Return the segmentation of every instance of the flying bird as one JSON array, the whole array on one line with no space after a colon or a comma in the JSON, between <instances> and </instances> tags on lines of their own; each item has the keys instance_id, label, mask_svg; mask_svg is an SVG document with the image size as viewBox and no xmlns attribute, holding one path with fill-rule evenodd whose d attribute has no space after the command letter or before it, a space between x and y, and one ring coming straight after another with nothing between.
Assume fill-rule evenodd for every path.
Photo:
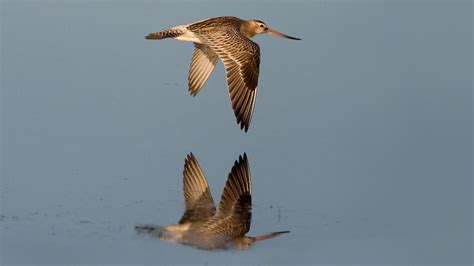
<instances>
[{"instance_id":1,"label":"flying bird","mask_svg":"<svg viewBox=\"0 0 474 266\"><path fill-rule=\"evenodd\" d=\"M251 223L251 179L247 157L245 153L236 161L229 174L217 210L216 208L205 176L194 155L190 152L185 160L183 175L183 187L185 202L185 211L178 223L165 226L143 225L138 225L134 228L140 233L147 233L164 241L175 242L207 250L236 248L237 249L247 249L257 241L271 238L290 231L273 232L254 237L244 235L249 231Z\"/></svg>"},{"instance_id":2,"label":"flying bird","mask_svg":"<svg viewBox=\"0 0 474 266\"><path fill-rule=\"evenodd\" d=\"M238 124L247 132L251 121L256 100L260 60L260 47L249 39L258 34L269 34L295 40L301 39L289 36L269 28L262 20L244 20L234 17L227 16L208 19L189 24L176 26L163 31L148 34L145 38L152 40L171 38L183 41L194 42L194 48L188 75L188 81L189 91L192 96L196 96L202 88L214 69L218 58L223 62L225 68L229 93L233 110Z\"/></svg>"}]
</instances>

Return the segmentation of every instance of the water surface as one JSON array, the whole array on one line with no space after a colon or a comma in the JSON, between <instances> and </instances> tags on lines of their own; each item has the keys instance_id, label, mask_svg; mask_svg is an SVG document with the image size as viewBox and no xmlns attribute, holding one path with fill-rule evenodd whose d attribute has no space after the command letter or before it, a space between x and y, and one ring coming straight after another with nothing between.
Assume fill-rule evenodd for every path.
<instances>
[{"instance_id":1,"label":"water surface","mask_svg":"<svg viewBox=\"0 0 474 266\"><path fill-rule=\"evenodd\" d=\"M1 68L2 167L1 190L1 263L6 264L212 264L417 264L422 263L471 264L472 256L472 1L369 1L354 1L205 2L116 1L2 1ZM253 221L250 235L279 230L292 230L290 234L260 243L249 251L208 252L162 242L136 235L133 228L136 223L168 224L178 221L183 206L181 173L185 156L189 151L195 154L204 170L217 201L230 168L238 155L247 152L253 178ZM144 40L145 34L172 26L222 15L261 19L271 27L304 40L292 41L269 36L255 36L262 55L259 95L251 126L247 134L239 130L230 107L222 63L218 66L198 97L189 97L187 90L187 70L192 51L192 44L170 40L155 42Z\"/></svg>"}]
</instances>

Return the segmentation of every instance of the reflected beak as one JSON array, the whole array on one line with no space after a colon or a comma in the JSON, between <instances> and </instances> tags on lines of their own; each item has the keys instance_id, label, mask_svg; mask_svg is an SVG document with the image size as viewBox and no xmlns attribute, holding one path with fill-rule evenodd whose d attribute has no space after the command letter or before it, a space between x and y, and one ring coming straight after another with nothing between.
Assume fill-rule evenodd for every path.
<instances>
[{"instance_id":1,"label":"reflected beak","mask_svg":"<svg viewBox=\"0 0 474 266\"><path fill-rule=\"evenodd\" d=\"M290 233L290 231L280 231L278 232L273 232L262 235L255 237L254 236L255 241L259 241L268 239L278 236L278 235L286 233Z\"/></svg>"},{"instance_id":2,"label":"reflected beak","mask_svg":"<svg viewBox=\"0 0 474 266\"><path fill-rule=\"evenodd\" d=\"M293 37L282 33L271 29L268 29L267 34L273 35L285 38L295 40L302 40L299 38Z\"/></svg>"}]
</instances>

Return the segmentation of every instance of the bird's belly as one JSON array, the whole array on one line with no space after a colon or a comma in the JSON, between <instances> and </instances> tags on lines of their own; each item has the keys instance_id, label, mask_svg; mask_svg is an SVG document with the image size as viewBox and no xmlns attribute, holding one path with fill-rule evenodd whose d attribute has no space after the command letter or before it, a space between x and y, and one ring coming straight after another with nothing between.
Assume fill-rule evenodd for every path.
<instances>
[{"instance_id":1,"label":"bird's belly","mask_svg":"<svg viewBox=\"0 0 474 266\"><path fill-rule=\"evenodd\" d=\"M182 238L184 233L189 229L190 225L189 223L187 224L174 224L166 226L161 228L158 234L159 239L165 241L172 242L176 242L178 241Z\"/></svg>"},{"instance_id":2,"label":"bird's belly","mask_svg":"<svg viewBox=\"0 0 474 266\"><path fill-rule=\"evenodd\" d=\"M197 43L201 43L203 42L192 33L190 34L184 33L186 34L181 35L177 37L175 37L175 39L183 41L185 41Z\"/></svg>"},{"instance_id":3,"label":"bird's belly","mask_svg":"<svg viewBox=\"0 0 474 266\"><path fill-rule=\"evenodd\" d=\"M191 231L183 234L181 238L177 241L181 243L181 244L193 246L200 249L212 250L217 249L227 249L228 247L227 245L228 239L224 237L220 236L211 236L204 234Z\"/></svg>"},{"instance_id":4,"label":"bird's belly","mask_svg":"<svg viewBox=\"0 0 474 266\"><path fill-rule=\"evenodd\" d=\"M175 28L182 32L182 34L174 38L174 39L178 40L191 42L198 43L202 43L202 41L191 31L187 29L187 25L182 25L175 27Z\"/></svg>"}]
</instances>

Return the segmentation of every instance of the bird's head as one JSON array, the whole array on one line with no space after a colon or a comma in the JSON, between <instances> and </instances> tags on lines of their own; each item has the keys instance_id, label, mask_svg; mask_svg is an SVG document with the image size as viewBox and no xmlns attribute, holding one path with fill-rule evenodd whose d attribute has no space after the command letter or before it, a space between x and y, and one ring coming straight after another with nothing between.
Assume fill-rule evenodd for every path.
<instances>
[{"instance_id":1,"label":"bird's head","mask_svg":"<svg viewBox=\"0 0 474 266\"><path fill-rule=\"evenodd\" d=\"M241 237L236 238L231 242L232 247L237 249L244 250L250 248L252 245L256 240L254 237L245 236L241 236Z\"/></svg>"},{"instance_id":2,"label":"bird's head","mask_svg":"<svg viewBox=\"0 0 474 266\"><path fill-rule=\"evenodd\" d=\"M274 30L268 27L265 22L264 22L260 20L245 20L241 27L241 32L249 38L254 36L255 35L264 33L273 35L289 39L298 40L300 40L300 38L293 37Z\"/></svg>"}]
</instances>

